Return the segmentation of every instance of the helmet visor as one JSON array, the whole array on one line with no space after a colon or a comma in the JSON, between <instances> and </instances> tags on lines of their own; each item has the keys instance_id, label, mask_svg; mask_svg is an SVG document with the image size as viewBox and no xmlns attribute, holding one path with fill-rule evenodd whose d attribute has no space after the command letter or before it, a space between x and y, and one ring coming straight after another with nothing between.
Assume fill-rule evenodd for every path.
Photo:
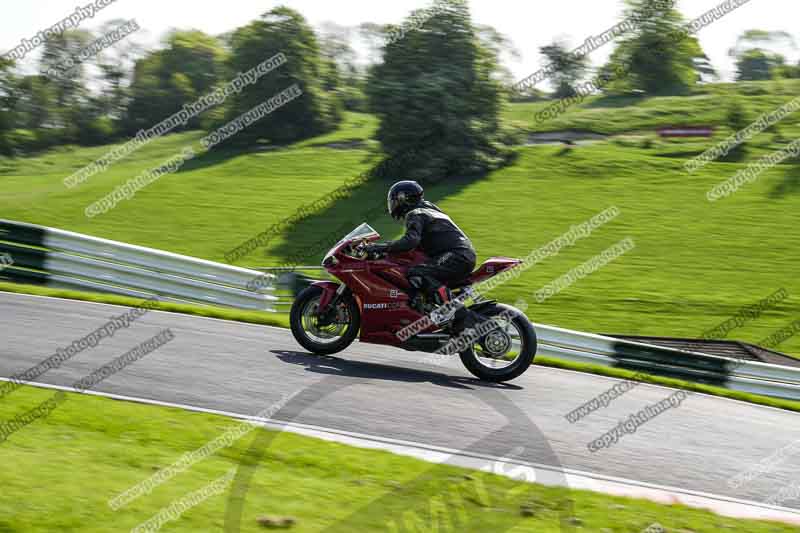
<instances>
[{"instance_id":1,"label":"helmet visor","mask_svg":"<svg viewBox=\"0 0 800 533\"><path fill-rule=\"evenodd\" d=\"M401 202L398 194L392 194L392 191L390 191L387 197L387 209L389 214L394 218L398 218L398 210Z\"/></svg>"}]
</instances>

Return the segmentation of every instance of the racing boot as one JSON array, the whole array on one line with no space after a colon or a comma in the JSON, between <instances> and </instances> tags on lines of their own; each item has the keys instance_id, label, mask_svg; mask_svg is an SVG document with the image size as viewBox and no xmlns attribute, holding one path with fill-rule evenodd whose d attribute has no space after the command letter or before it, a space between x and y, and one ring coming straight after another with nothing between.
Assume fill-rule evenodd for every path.
<instances>
[{"instance_id":1,"label":"racing boot","mask_svg":"<svg viewBox=\"0 0 800 533\"><path fill-rule=\"evenodd\" d=\"M437 326L452 321L455 316L459 306L452 305L452 296L449 289L443 285L434 291L433 296L433 300L436 307L431 313L430 318Z\"/></svg>"},{"instance_id":2,"label":"racing boot","mask_svg":"<svg viewBox=\"0 0 800 533\"><path fill-rule=\"evenodd\" d=\"M408 279L411 288L406 291L410 296L409 307L422 314L426 314L425 307L425 298L423 294L424 280L418 276L413 276Z\"/></svg>"}]
</instances>

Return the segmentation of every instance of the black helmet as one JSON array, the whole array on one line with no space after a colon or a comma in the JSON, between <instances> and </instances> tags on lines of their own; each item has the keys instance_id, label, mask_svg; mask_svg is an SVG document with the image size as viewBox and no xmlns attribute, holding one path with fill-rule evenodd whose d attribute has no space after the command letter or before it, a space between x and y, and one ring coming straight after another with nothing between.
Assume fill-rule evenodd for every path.
<instances>
[{"instance_id":1,"label":"black helmet","mask_svg":"<svg viewBox=\"0 0 800 533\"><path fill-rule=\"evenodd\" d=\"M400 220L414 207L423 199L424 190L416 181L401 181L394 184L390 189L388 195L388 212L394 218Z\"/></svg>"}]
</instances>

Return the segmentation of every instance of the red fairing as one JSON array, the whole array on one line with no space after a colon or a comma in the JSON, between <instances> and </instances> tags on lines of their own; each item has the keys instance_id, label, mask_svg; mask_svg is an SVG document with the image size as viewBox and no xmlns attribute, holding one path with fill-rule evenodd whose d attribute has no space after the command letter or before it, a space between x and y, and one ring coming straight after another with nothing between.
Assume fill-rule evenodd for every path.
<instances>
[{"instance_id":1,"label":"red fairing","mask_svg":"<svg viewBox=\"0 0 800 533\"><path fill-rule=\"evenodd\" d=\"M399 331L423 318L425 316L409 306L410 297L406 291L409 287L407 279L408 268L427 261L427 256L418 251L390 255L384 258L371 260L356 256L354 249L359 243L377 240L379 236L373 233L370 237L341 243L330 252L324 264L329 273L343 282L352 292L358 304L362 319L360 335L361 342L398 346L403 344L398 335ZM484 280L520 264L520 260L507 258L491 258L462 284L467 285ZM338 285L331 282L316 283L325 290L319 309L324 309L334 296ZM437 329L432 324L428 329L416 333L430 333Z\"/></svg>"},{"instance_id":2,"label":"red fairing","mask_svg":"<svg viewBox=\"0 0 800 533\"><path fill-rule=\"evenodd\" d=\"M410 298L406 291L409 287L407 279L407 271L411 266L423 263L427 258L424 254L417 252L394 254L386 258L368 261L350 257L340 251L336 256L338 264L327 268L330 273L348 286L356 297L362 317L360 340L364 342L401 346L402 342L396 334L406 326L423 318L423 315L409 306Z\"/></svg>"}]
</instances>

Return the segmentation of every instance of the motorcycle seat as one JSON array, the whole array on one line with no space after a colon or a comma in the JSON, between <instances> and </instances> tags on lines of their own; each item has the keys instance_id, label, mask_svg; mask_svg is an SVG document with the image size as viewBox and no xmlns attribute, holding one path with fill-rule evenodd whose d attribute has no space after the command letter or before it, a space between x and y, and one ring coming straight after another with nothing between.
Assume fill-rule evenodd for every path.
<instances>
[{"instance_id":1,"label":"motorcycle seat","mask_svg":"<svg viewBox=\"0 0 800 533\"><path fill-rule=\"evenodd\" d=\"M448 288L453 289L462 288L485 280L498 274L499 273L512 268L522 263L521 260L503 257L493 257L488 259L471 274L465 278L461 280L452 281L447 284Z\"/></svg>"}]
</instances>

